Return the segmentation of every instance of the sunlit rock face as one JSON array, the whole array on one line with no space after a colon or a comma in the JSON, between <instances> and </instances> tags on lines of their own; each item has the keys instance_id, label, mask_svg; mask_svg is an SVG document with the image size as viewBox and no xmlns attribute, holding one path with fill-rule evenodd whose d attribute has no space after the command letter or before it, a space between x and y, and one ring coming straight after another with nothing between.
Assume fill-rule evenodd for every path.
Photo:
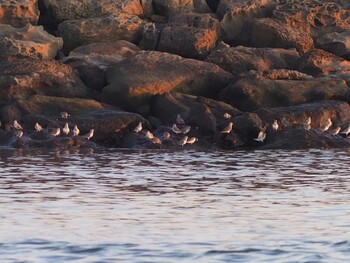
<instances>
[{"instance_id":1,"label":"sunlit rock face","mask_svg":"<svg viewBox=\"0 0 350 263\"><path fill-rule=\"evenodd\" d=\"M0 0L0 24L8 24L14 27L22 27L29 23L29 24L36 25L38 21L39 17L38 0Z\"/></svg>"}]
</instances>

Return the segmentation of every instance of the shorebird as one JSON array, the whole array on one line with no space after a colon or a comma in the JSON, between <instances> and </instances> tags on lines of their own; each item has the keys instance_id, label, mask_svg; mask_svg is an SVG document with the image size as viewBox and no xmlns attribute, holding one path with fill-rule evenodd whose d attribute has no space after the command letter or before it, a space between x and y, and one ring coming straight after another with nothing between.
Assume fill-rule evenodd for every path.
<instances>
[{"instance_id":1,"label":"shorebird","mask_svg":"<svg viewBox=\"0 0 350 263\"><path fill-rule=\"evenodd\" d=\"M339 127L335 128L334 130L332 130L331 134L334 136L338 135L341 129L341 127Z\"/></svg>"},{"instance_id":2,"label":"shorebird","mask_svg":"<svg viewBox=\"0 0 350 263\"><path fill-rule=\"evenodd\" d=\"M69 134L70 130L68 123L67 122L62 130L63 134L65 134L67 136Z\"/></svg>"},{"instance_id":3,"label":"shorebird","mask_svg":"<svg viewBox=\"0 0 350 263\"><path fill-rule=\"evenodd\" d=\"M273 130L276 131L278 130L279 126L278 121L276 120L274 120L274 123L272 125Z\"/></svg>"},{"instance_id":4,"label":"shorebird","mask_svg":"<svg viewBox=\"0 0 350 263\"><path fill-rule=\"evenodd\" d=\"M55 128L57 129L54 129L51 133L52 136L56 137L60 135L61 131L61 129L59 128Z\"/></svg>"},{"instance_id":5,"label":"shorebird","mask_svg":"<svg viewBox=\"0 0 350 263\"><path fill-rule=\"evenodd\" d=\"M94 133L94 129L90 129L89 133L88 133L82 137L85 138L88 140L89 140L93 137Z\"/></svg>"},{"instance_id":6,"label":"shorebird","mask_svg":"<svg viewBox=\"0 0 350 263\"><path fill-rule=\"evenodd\" d=\"M164 132L164 134L163 135L165 140L169 140L170 138L170 133L168 132Z\"/></svg>"},{"instance_id":7,"label":"shorebird","mask_svg":"<svg viewBox=\"0 0 350 263\"><path fill-rule=\"evenodd\" d=\"M149 131L147 131L145 136L147 137L145 138L152 139L154 138L154 135Z\"/></svg>"},{"instance_id":8,"label":"shorebird","mask_svg":"<svg viewBox=\"0 0 350 263\"><path fill-rule=\"evenodd\" d=\"M43 131L41 130L43 129L42 126L37 123L36 123L34 127L37 132Z\"/></svg>"},{"instance_id":9,"label":"shorebird","mask_svg":"<svg viewBox=\"0 0 350 263\"><path fill-rule=\"evenodd\" d=\"M18 130L16 134L16 137L21 138L23 135L23 131L19 130Z\"/></svg>"},{"instance_id":10,"label":"shorebird","mask_svg":"<svg viewBox=\"0 0 350 263\"><path fill-rule=\"evenodd\" d=\"M308 119L303 123L303 128L308 131L309 130L311 129L311 117L306 118Z\"/></svg>"},{"instance_id":11,"label":"shorebird","mask_svg":"<svg viewBox=\"0 0 350 263\"><path fill-rule=\"evenodd\" d=\"M328 129L332 126L332 122L330 118L329 118L325 121L325 125L322 130L325 132L325 131L330 130Z\"/></svg>"},{"instance_id":12,"label":"shorebird","mask_svg":"<svg viewBox=\"0 0 350 263\"><path fill-rule=\"evenodd\" d=\"M17 120L14 120L13 125L13 127L17 130L22 130L23 129L21 125L19 124Z\"/></svg>"},{"instance_id":13,"label":"shorebird","mask_svg":"<svg viewBox=\"0 0 350 263\"><path fill-rule=\"evenodd\" d=\"M66 119L71 115L67 112L61 112L60 114L61 118Z\"/></svg>"},{"instance_id":14,"label":"shorebird","mask_svg":"<svg viewBox=\"0 0 350 263\"><path fill-rule=\"evenodd\" d=\"M260 131L257 138L254 139L255 141L264 142L264 141L266 137L266 133L264 131Z\"/></svg>"},{"instance_id":15,"label":"shorebird","mask_svg":"<svg viewBox=\"0 0 350 263\"><path fill-rule=\"evenodd\" d=\"M347 136L350 132L350 124L348 127L341 132L341 134L345 134Z\"/></svg>"},{"instance_id":16,"label":"shorebird","mask_svg":"<svg viewBox=\"0 0 350 263\"><path fill-rule=\"evenodd\" d=\"M177 134L183 133L182 132L177 126L175 122L172 127L172 131Z\"/></svg>"},{"instance_id":17,"label":"shorebird","mask_svg":"<svg viewBox=\"0 0 350 263\"><path fill-rule=\"evenodd\" d=\"M231 132L233 128L233 122L231 122L220 132L223 134L227 133L226 134L232 133Z\"/></svg>"},{"instance_id":18,"label":"shorebird","mask_svg":"<svg viewBox=\"0 0 350 263\"><path fill-rule=\"evenodd\" d=\"M182 133L185 134L186 134L190 131L191 127L192 126L186 125L188 126L184 126L181 130Z\"/></svg>"},{"instance_id":19,"label":"shorebird","mask_svg":"<svg viewBox=\"0 0 350 263\"><path fill-rule=\"evenodd\" d=\"M136 126L134 130L137 134L138 133L142 130L142 122L139 122L137 126Z\"/></svg>"},{"instance_id":20,"label":"shorebird","mask_svg":"<svg viewBox=\"0 0 350 263\"><path fill-rule=\"evenodd\" d=\"M161 144L161 140L157 137L154 137L150 139L154 144Z\"/></svg>"},{"instance_id":21,"label":"shorebird","mask_svg":"<svg viewBox=\"0 0 350 263\"><path fill-rule=\"evenodd\" d=\"M228 112L224 113L223 117L226 119L230 119L232 116L228 113L226 113Z\"/></svg>"},{"instance_id":22,"label":"shorebird","mask_svg":"<svg viewBox=\"0 0 350 263\"><path fill-rule=\"evenodd\" d=\"M188 136L186 136L179 141L178 140L178 144L181 146L183 146L187 143L188 137Z\"/></svg>"},{"instance_id":23,"label":"shorebird","mask_svg":"<svg viewBox=\"0 0 350 263\"><path fill-rule=\"evenodd\" d=\"M185 123L184 119L182 118L180 114L178 114L176 120L177 123L181 125L184 125Z\"/></svg>"},{"instance_id":24,"label":"shorebird","mask_svg":"<svg viewBox=\"0 0 350 263\"><path fill-rule=\"evenodd\" d=\"M198 138L194 137L190 137L192 138L188 138L186 144L193 144L198 141Z\"/></svg>"},{"instance_id":25,"label":"shorebird","mask_svg":"<svg viewBox=\"0 0 350 263\"><path fill-rule=\"evenodd\" d=\"M289 123L285 117L283 117L281 121L282 126L285 128L289 126Z\"/></svg>"},{"instance_id":26,"label":"shorebird","mask_svg":"<svg viewBox=\"0 0 350 263\"><path fill-rule=\"evenodd\" d=\"M74 125L73 132L73 136L78 136L80 132L80 131L77 126L78 125Z\"/></svg>"}]
</instances>

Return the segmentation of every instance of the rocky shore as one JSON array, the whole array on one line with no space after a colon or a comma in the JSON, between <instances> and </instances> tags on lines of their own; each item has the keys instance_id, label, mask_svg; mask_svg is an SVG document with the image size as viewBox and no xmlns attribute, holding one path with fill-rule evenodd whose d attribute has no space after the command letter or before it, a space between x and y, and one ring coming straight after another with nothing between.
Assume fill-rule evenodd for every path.
<instances>
[{"instance_id":1,"label":"rocky shore","mask_svg":"<svg viewBox=\"0 0 350 263\"><path fill-rule=\"evenodd\" d=\"M350 147L350 141L346 132L335 134L334 129L346 130L350 122L350 1L344 0L110 0L0 0L0 146L27 148L87 148L104 147L142 149L203 149L207 150L234 149L286 149ZM67 124L71 131L76 124L80 131L79 136L61 134L55 137L51 132ZM92 128L95 132L90 140L84 137ZM36 122L44 128L41 132L34 129ZM22 129L14 127L15 119L21 124ZM61 112L69 112L68 118L61 117ZM257 139L259 134L265 136L263 140ZM277 120L278 127L272 125Z\"/></svg>"}]
</instances>

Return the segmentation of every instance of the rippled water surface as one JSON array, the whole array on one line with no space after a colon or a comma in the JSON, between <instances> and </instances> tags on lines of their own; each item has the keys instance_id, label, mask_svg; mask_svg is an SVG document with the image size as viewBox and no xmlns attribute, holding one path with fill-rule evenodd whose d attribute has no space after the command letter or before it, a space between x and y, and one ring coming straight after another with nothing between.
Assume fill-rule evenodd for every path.
<instances>
[{"instance_id":1,"label":"rippled water surface","mask_svg":"<svg viewBox=\"0 0 350 263\"><path fill-rule=\"evenodd\" d=\"M27 152L2 149L0 153L0 262L350 262L350 151L331 151L311 150L307 151L231 152L145 152L113 151L76 153L35 151Z\"/></svg>"}]
</instances>

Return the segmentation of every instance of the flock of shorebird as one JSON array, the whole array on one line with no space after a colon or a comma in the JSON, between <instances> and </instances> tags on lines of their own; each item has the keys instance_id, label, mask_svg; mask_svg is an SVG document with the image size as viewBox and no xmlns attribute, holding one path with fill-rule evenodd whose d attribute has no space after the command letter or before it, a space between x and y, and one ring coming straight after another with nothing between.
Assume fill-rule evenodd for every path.
<instances>
[{"instance_id":1,"label":"flock of shorebird","mask_svg":"<svg viewBox=\"0 0 350 263\"><path fill-rule=\"evenodd\" d=\"M14 119L12 127L17 131L16 137L21 138L23 135L23 129L21 125L20 125L16 119L15 121ZM50 133L51 136L57 137L61 135L61 128L60 127L53 129ZM67 136L68 136L71 131L71 130L68 123L66 123L64 127L62 129L62 133ZM86 140L90 140L94 135L94 129L90 129L89 133L86 134L81 137L88 139ZM72 134L74 137L79 135L80 131L76 124L73 128L72 130ZM38 123L35 123L34 128L37 132L41 132L44 130L42 126ZM67 112L61 112L60 115L62 119L67 119L71 115Z\"/></svg>"},{"instance_id":2,"label":"flock of shorebird","mask_svg":"<svg viewBox=\"0 0 350 263\"><path fill-rule=\"evenodd\" d=\"M181 146L185 146L187 144L193 144L198 141L198 138L194 137L190 137L186 135L190 132L191 128L191 126L187 125L183 119L180 114L178 114L176 119L176 123L172 125L171 129L174 134L184 134L185 136L180 139L177 143L177 144ZM155 137L150 131L146 130L145 130L144 134L146 138L156 144L161 144L162 142L167 141L170 139L171 135L168 131L164 132L161 138ZM134 130L136 133L140 133L143 129L142 124L142 122L139 122L137 126L136 126Z\"/></svg>"}]
</instances>

